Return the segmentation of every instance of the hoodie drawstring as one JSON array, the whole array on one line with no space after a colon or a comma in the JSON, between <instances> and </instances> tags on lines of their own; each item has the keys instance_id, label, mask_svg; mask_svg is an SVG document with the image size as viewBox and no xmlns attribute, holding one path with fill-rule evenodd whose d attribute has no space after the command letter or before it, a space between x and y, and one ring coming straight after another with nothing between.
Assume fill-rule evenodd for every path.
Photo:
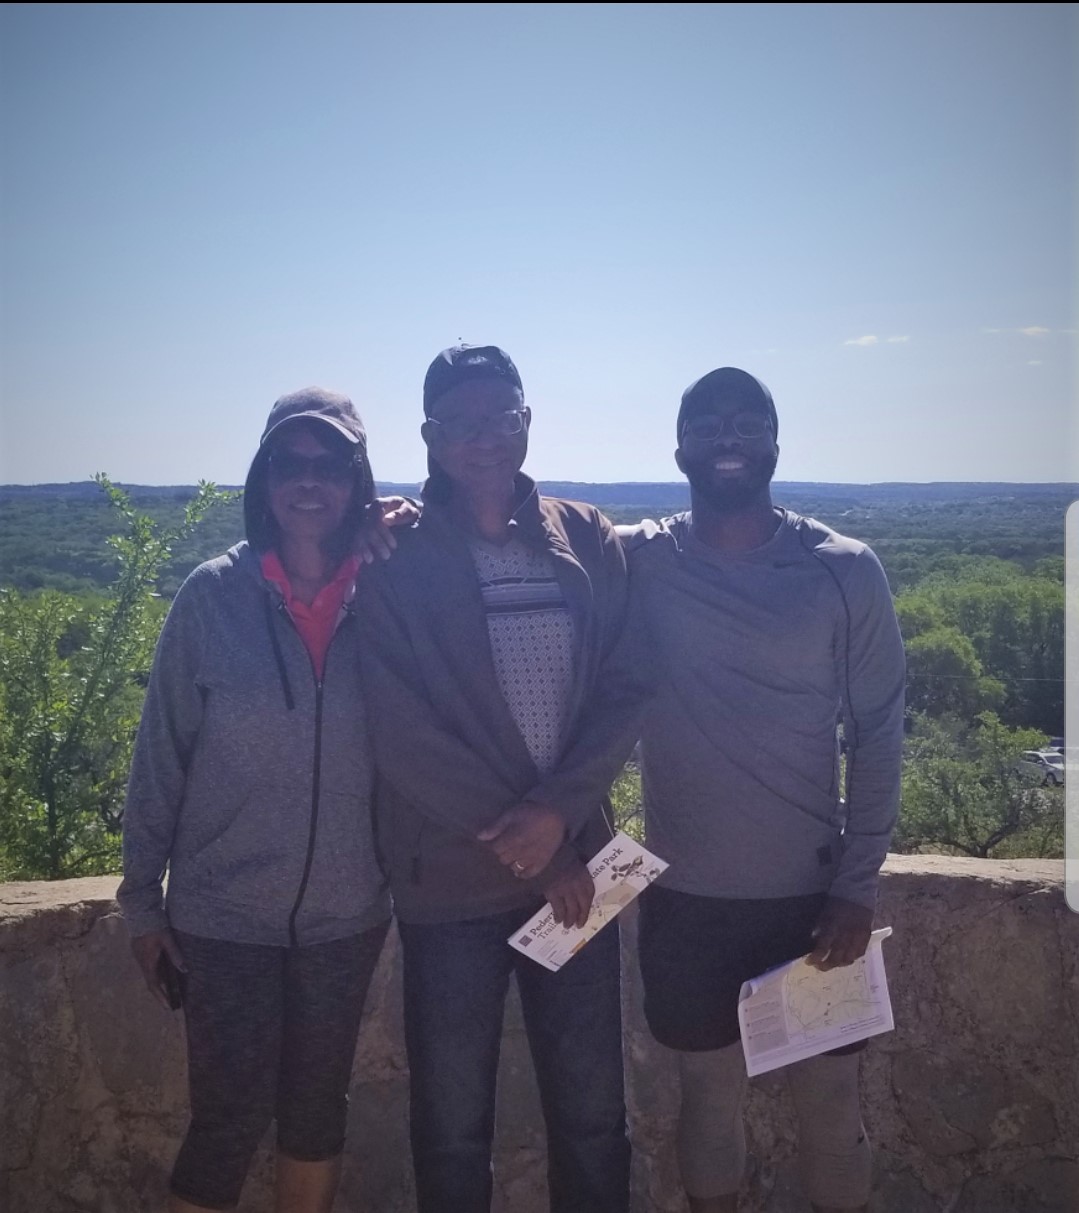
<instances>
[{"instance_id":1,"label":"hoodie drawstring","mask_svg":"<svg viewBox=\"0 0 1079 1213\"><path fill-rule=\"evenodd\" d=\"M264 599L267 625L287 709L294 710L295 704L273 616L273 609L268 596Z\"/></svg>"}]
</instances>

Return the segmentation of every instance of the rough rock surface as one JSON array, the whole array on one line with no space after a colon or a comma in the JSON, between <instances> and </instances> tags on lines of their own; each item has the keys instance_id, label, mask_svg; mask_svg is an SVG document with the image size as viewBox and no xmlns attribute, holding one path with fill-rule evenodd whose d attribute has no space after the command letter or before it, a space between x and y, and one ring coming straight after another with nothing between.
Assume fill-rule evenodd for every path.
<instances>
[{"instance_id":1,"label":"rough rock surface","mask_svg":"<svg viewBox=\"0 0 1079 1213\"><path fill-rule=\"evenodd\" d=\"M876 1157L875 1213L1079 1213L1079 919L1063 903L1063 864L895 856L886 865L878 921L895 929L884 946L897 1030L872 1041L863 1059L864 1110ZM112 901L115 879L0 885L0 1204L5 1213L149 1213L163 1208L167 1171L186 1120L182 1021L151 1002L129 958L125 932ZM392 935L373 987L358 1049L340 1213L403 1213L413 1207L407 1136L407 1076L400 1022L400 989L396 941ZM683 1213L671 1142L679 1097L673 1058L651 1040L643 1024L633 946L633 909L624 915L626 1052L634 1159L634 1213ZM545 1210L544 1137L519 1008L510 1001L500 1080L495 1213L540 1213ZM808 1213L798 1185L793 1119L781 1071L753 1081L747 1105L751 1158L742 1204L743 1213ZM268 1137L251 1172L241 1209L245 1213L271 1208L272 1139Z\"/></svg>"}]
</instances>

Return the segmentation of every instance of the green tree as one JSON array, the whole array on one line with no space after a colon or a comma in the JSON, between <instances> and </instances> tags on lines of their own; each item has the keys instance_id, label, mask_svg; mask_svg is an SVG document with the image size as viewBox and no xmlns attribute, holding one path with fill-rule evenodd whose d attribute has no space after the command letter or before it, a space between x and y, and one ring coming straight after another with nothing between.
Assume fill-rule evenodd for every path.
<instances>
[{"instance_id":1,"label":"green tree","mask_svg":"<svg viewBox=\"0 0 1079 1213\"><path fill-rule=\"evenodd\" d=\"M971 640L954 627L940 624L913 637L906 645L907 667L907 705L910 710L936 716L953 713L969 719L981 711L998 708L1005 698L1005 687L999 680L987 677Z\"/></svg>"},{"instance_id":2,"label":"green tree","mask_svg":"<svg viewBox=\"0 0 1079 1213\"><path fill-rule=\"evenodd\" d=\"M933 713L957 712L971 716L986 708L995 708L1006 723L1056 734L1063 733L1064 645L1064 592L1058 560L1043 560L1030 575L1008 561L987 557L964 560L945 573L934 574L898 596L896 604L914 675L921 680L912 686L911 706ZM964 682L966 689L941 687L934 694L929 683ZM960 646L956 633L968 642Z\"/></svg>"},{"instance_id":3,"label":"green tree","mask_svg":"<svg viewBox=\"0 0 1079 1213\"><path fill-rule=\"evenodd\" d=\"M643 803L641 776L639 762L632 758L625 766L615 781L610 792L610 797L615 829L623 831L639 842L643 841Z\"/></svg>"},{"instance_id":4,"label":"green tree","mask_svg":"<svg viewBox=\"0 0 1079 1213\"><path fill-rule=\"evenodd\" d=\"M1016 772L1020 752L1045 745L1046 736L1034 730L1007 727L993 712L981 712L970 725L954 715L934 718L924 714L916 715L904 758L901 810L892 848L901 852L949 852L984 858L1009 855L1058 856L1063 854L1063 796L1061 790L1035 787Z\"/></svg>"},{"instance_id":5,"label":"green tree","mask_svg":"<svg viewBox=\"0 0 1079 1213\"><path fill-rule=\"evenodd\" d=\"M102 474L96 478L123 527L108 540L116 559L116 577L104 596L96 599L46 591L32 595L0 590L0 879L56 879L118 870L124 792L132 745L162 612L153 590L174 543L187 537L209 509L229 496L202 481L178 522L166 529L135 509L127 495Z\"/></svg>"}]
</instances>

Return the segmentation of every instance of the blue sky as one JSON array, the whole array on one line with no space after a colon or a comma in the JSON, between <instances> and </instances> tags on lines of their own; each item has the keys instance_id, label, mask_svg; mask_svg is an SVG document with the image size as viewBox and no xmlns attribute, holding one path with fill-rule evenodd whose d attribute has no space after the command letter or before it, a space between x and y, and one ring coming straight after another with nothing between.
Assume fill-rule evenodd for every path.
<instances>
[{"instance_id":1,"label":"blue sky","mask_svg":"<svg viewBox=\"0 0 1079 1213\"><path fill-rule=\"evenodd\" d=\"M501 344L516 359L535 418L527 469L542 479L674 480L673 423L681 390L713 366L738 365L772 387L781 420L780 479L822 481L1079 480L1077 421L1077 5L568 5L25 5L1 7L0 483L81 480L98 470L135 483L241 482L269 407L278 395L313 382L350 393L366 419L376 476L412 482L422 475L420 384L431 357L456 340Z\"/></svg>"}]
</instances>

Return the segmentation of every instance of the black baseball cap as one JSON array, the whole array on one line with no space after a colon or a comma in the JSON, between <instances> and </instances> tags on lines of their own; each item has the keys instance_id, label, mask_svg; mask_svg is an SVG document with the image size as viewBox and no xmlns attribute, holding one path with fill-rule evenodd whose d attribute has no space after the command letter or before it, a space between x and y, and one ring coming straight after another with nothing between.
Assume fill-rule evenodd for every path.
<instances>
[{"instance_id":1,"label":"black baseball cap","mask_svg":"<svg viewBox=\"0 0 1079 1213\"><path fill-rule=\"evenodd\" d=\"M423 404L425 416L430 417L434 403L443 395L463 382L480 378L501 378L523 393L523 387L518 370L507 353L497 346L482 346L459 344L442 351L431 363L426 374L423 390Z\"/></svg>"},{"instance_id":2,"label":"black baseball cap","mask_svg":"<svg viewBox=\"0 0 1079 1213\"><path fill-rule=\"evenodd\" d=\"M366 445L365 429L356 408L347 396L317 387L309 387L280 397L272 406L260 443L262 447L283 425L302 419L311 419L331 426L351 443Z\"/></svg>"}]
</instances>

